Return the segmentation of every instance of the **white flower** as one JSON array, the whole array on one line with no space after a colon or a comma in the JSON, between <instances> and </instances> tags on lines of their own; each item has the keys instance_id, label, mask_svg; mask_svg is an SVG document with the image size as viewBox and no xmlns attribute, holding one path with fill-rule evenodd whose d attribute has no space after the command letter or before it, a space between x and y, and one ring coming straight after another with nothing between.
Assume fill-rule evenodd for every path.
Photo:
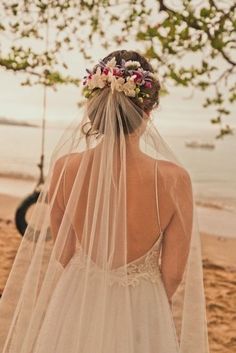
<instances>
[{"instance_id":1,"label":"white flower","mask_svg":"<svg viewBox=\"0 0 236 353\"><path fill-rule=\"evenodd\" d=\"M122 86L122 90L126 96L135 97L136 93L135 88L136 90L136 85L134 81L132 80L134 79L128 78L126 84L125 82Z\"/></svg>"},{"instance_id":2,"label":"white flower","mask_svg":"<svg viewBox=\"0 0 236 353\"><path fill-rule=\"evenodd\" d=\"M111 60L106 63L106 67L113 68L116 66L116 60L114 56Z\"/></svg>"},{"instance_id":3,"label":"white flower","mask_svg":"<svg viewBox=\"0 0 236 353\"><path fill-rule=\"evenodd\" d=\"M87 84L88 88L92 90L92 89L97 88L101 88L105 87L107 79L106 75L104 75L101 73L101 69L102 68L98 67L95 74L94 73L90 79L88 79Z\"/></svg>"},{"instance_id":4,"label":"white flower","mask_svg":"<svg viewBox=\"0 0 236 353\"><path fill-rule=\"evenodd\" d=\"M115 76L111 76L111 81L110 79L111 85L112 94L114 91L115 90L119 92L121 92L123 89L123 87L125 80L122 78L121 77L117 78Z\"/></svg>"},{"instance_id":5,"label":"white flower","mask_svg":"<svg viewBox=\"0 0 236 353\"><path fill-rule=\"evenodd\" d=\"M141 66L139 62L138 61L134 61L130 60L126 62L125 65L126 68L132 67L133 68L139 68Z\"/></svg>"},{"instance_id":6,"label":"white flower","mask_svg":"<svg viewBox=\"0 0 236 353\"><path fill-rule=\"evenodd\" d=\"M158 76L157 73L153 73L149 71L148 72L148 77L150 77L150 78L158 80Z\"/></svg>"}]
</instances>

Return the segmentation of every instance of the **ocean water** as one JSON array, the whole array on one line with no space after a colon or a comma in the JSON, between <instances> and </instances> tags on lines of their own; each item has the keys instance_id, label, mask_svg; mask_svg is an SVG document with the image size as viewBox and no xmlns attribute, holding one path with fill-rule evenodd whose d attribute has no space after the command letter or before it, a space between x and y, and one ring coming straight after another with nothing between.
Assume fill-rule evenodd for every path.
<instances>
[{"instance_id":1,"label":"ocean water","mask_svg":"<svg viewBox=\"0 0 236 353\"><path fill-rule=\"evenodd\" d=\"M184 122L174 126L168 118L163 121L158 122L158 130L165 139L180 161L188 170L192 178L194 192L198 206L205 209L208 213L207 220L202 222L206 225L211 223L211 229L203 229L207 231L211 231L215 224L216 217L219 221L216 227L216 234L222 234L224 231L218 231L226 218L229 225L229 235L235 233L236 221L236 136L229 136L222 141L214 139L215 133L211 127L207 128L203 126L197 129L193 128L193 124L187 124ZM31 192L34 188L39 172L37 165L39 161L41 152L40 148L41 140L41 132L39 128L0 125L0 193L23 197ZM45 172L47 172L47 168L52 151L64 130L60 127L56 128L48 127L46 133L46 144L45 148L46 160L46 165ZM185 142L191 140L212 142L216 145L214 149L189 148L185 146ZM207 213L200 211L201 217L203 221ZM216 213L220 210L225 212L225 216L221 211L221 217ZM209 210L215 211L212 214Z\"/></svg>"},{"instance_id":2,"label":"ocean water","mask_svg":"<svg viewBox=\"0 0 236 353\"><path fill-rule=\"evenodd\" d=\"M223 141L214 139L214 135L212 131L207 132L202 131L200 135L186 130L181 133L174 131L171 132L165 124L159 124L158 128L161 134L166 140L171 148L183 164L190 172L193 182L196 195L200 198L226 200L233 204L236 200L236 136L232 136L226 137ZM18 179L31 184L38 177L38 164L41 152L41 132L39 128L24 127L18 126L8 126L2 125L0 128L0 178L3 179ZM46 163L46 171L51 154L60 137L63 132L63 128L48 128L46 132L46 143L45 147ZM190 148L185 146L185 142L191 140L214 142L215 149ZM2 184L0 180L0 192L11 193L11 190L3 189Z\"/></svg>"}]
</instances>

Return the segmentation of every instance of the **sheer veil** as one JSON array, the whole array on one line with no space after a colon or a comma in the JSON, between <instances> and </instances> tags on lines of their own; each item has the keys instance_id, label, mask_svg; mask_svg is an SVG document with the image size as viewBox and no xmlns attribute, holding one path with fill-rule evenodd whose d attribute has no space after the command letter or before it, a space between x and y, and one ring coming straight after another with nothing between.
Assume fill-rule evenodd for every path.
<instances>
[{"instance_id":1,"label":"sheer veil","mask_svg":"<svg viewBox=\"0 0 236 353\"><path fill-rule=\"evenodd\" d=\"M173 208L173 216L169 221L170 225L175 216L178 220L176 227L168 225L163 230L163 239L160 256L156 258L156 266L167 272L176 273L183 272L182 280L172 297L171 309L181 353L208 353L205 305L202 270L200 239L195 208L192 198L191 183L189 175L159 133L151 118L128 97L121 92L105 87L88 100L82 118L76 119L63 134L52 155L49 172L17 254L0 303L0 352L5 353L38 353L37 339L42 330L48 307L57 289L62 284L72 262L76 262L78 267L79 283L76 294L81 298L75 314L76 320L71 323L70 329L75 333L72 344L76 352L91 352L84 349L86 330L89 322L90 332L89 342L96 340L97 352L107 352L103 345L109 319L112 297L115 289L119 291L120 314L123 318L122 332L126 333L126 343L130 353L136 353L132 327L133 323L130 291L138 280L138 274L129 255L128 215L130 211L129 204L127 181L130 160L132 159L132 173L138 176L140 181L146 182L144 170L139 158L141 154L157 164L163 191ZM75 308L61 306L61 321L57 323L61 325L65 319ZM166 251L171 251L173 255L172 259L162 267L162 258ZM140 154L131 149L134 143L138 143ZM173 242L165 246L165 237L172 237ZM72 295L73 282L67 289L67 295ZM173 243L173 249L168 248Z\"/></svg>"}]
</instances>

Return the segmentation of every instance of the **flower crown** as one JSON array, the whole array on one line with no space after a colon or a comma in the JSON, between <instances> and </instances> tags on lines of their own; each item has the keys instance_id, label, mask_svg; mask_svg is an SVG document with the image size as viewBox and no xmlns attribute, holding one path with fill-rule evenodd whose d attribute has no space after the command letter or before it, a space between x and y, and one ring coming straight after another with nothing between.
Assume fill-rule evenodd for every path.
<instances>
[{"instance_id":1,"label":"flower crown","mask_svg":"<svg viewBox=\"0 0 236 353\"><path fill-rule=\"evenodd\" d=\"M90 98L96 89L102 89L105 87L110 87L113 94L114 90L119 92L123 92L126 96L133 97L137 97L141 103L144 97L149 97L149 94L141 90L141 87L152 89L152 82L155 77L153 73L149 71L145 71L141 66L141 64L137 61L126 61L122 59L121 65L117 65L115 57L106 63L102 61L99 62L92 71L86 69L88 75L84 77L83 85L84 85L83 93L86 98Z\"/></svg>"}]
</instances>

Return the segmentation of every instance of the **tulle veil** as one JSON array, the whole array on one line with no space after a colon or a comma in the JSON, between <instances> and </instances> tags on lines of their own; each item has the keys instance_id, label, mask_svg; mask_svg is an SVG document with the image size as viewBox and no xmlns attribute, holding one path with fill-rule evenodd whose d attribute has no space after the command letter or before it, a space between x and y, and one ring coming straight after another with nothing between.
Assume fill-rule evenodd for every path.
<instances>
[{"instance_id":1,"label":"tulle veil","mask_svg":"<svg viewBox=\"0 0 236 353\"><path fill-rule=\"evenodd\" d=\"M76 259L78 265L80 304L76 309L76 321L71 323L70 329L76 333L72 342L75 352L87 353L84 347L84 322L91 321L96 341L97 352L105 353L103 341L107 325L106 321L112 288L118 285L124 328L130 353L137 353L132 332L132 314L130 298L130 274L127 270L130 261L129 254L128 212L130 212L126 176L128 171L130 157L133 161L133 173L137 173L141 181L144 172L138 156L128 146L137 140L141 154L157 161L159 177L163 181L166 194L173 204L180 223L179 240L189 238L189 250L184 259L178 257L173 249L173 260L170 265L178 271L184 267L183 279L172 298L171 308L181 353L208 353L206 316L202 269L200 239L194 203L191 232L185 222L192 210L182 206L183 199L191 204L191 192L185 192L186 172L180 172L179 176L165 181L161 165L165 161L170 165L179 166L180 171L185 170L156 127L151 118L135 105L130 98L117 91L112 92L109 87L100 90L86 103L83 116L78 118L65 130L52 155L49 172L21 243L4 290L0 305L0 352L5 353L37 353L37 339L42 329L47 312L47 308L70 265ZM62 309L61 323L72 309L68 307L66 311ZM156 264L161 268L162 249ZM92 291L96 281L96 292ZM165 242L165 228L163 240Z\"/></svg>"}]
</instances>

